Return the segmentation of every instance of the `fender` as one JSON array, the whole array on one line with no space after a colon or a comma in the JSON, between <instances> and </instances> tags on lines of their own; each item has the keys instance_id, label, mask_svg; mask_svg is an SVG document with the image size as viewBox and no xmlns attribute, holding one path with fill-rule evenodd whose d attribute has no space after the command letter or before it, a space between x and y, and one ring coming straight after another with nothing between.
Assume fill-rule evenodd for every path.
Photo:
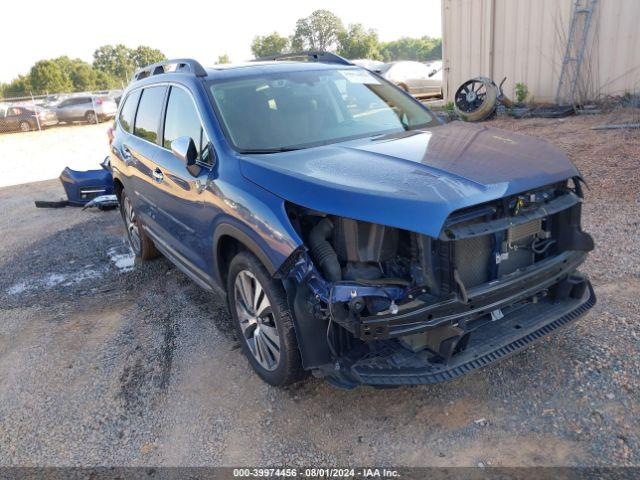
<instances>
[{"instance_id":1,"label":"fender","mask_svg":"<svg viewBox=\"0 0 640 480\"><path fill-rule=\"evenodd\" d=\"M218 252L220 239L224 236L229 236L237 240L241 243L260 260L267 270L269 274L273 276L277 270L277 268L256 241L254 240L246 233L238 227L228 223L222 223L215 230L213 238L214 257L213 268L214 278L224 289L225 287L220 270L220 266L218 262Z\"/></svg>"},{"instance_id":2,"label":"fender","mask_svg":"<svg viewBox=\"0 0 640 480\"><path fill-rule=\"evenodd\" d=\"M323 338L326 331L325 325L315 319L311 312L299 307L306 304L301 300L303 291L301 291L300 286L290 278L283 278L283 286L285 290L289 307L292 313L293 325L304 367L308 369L313 368L330 363L331 359L327 343L322 341L318 342L317 338ZM305 247L298 247L281 265L275 266L261 247L246 233L240 228L229 223L222 223L216 228L213 239L215 261L213 266L215 282L224 287L219 265L217 260L220 239L224 236L229 236L239 241L260 260L271 276L278 278L283 276L282 267L290 267L292 261L296 260Z\"/></svg>"}]
</instances>

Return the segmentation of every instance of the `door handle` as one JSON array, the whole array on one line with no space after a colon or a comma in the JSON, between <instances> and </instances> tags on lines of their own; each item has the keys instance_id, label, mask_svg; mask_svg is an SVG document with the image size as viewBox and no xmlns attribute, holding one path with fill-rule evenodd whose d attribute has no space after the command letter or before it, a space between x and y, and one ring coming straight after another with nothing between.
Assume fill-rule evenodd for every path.
<instances>
[{"instance_id":1,"label":"door handle","mask_svg":"<svg viewBox=\"0 0 640 480\"><path fill-rule=\"evenodd\" d=\"M129 162L132 158L133 156L131 152L127 146L125 145L123 145L121 151L122 149L122 156L125 162Z\"/></svg>"},{"instance_id":2,"label":"door handle","mask_svg":"<svg viewBox=\"0 0 640 480\"><path fill-rule=\"evenodd\" d=\"M152 173L153 178L158 182L162 182L164 178L164 174L162 172L159 168L156 168Z\"/></svg>"}]
</instances>

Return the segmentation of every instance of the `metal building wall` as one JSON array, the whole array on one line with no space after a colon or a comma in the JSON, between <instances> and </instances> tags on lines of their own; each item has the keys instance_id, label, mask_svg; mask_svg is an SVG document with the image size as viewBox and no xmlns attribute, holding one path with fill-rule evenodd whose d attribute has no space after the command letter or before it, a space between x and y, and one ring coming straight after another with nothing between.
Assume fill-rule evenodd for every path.
<instances>
[{"instance_id":1,"label":"metal building wall","mask_svg":"<svg viewBox=\"0 0 640 480\"><path fill-rule=\"evenodd\" d=\"M466 79L480 75L489 76L498 82L507 76L503 91L512 99L515 95L514 84L521 81L527 85L530 93L536 102L553 102L555 97L574 0L442 0L444 81L445 98L451 101L458 86ZM618 95L628 91L640 91L640 36L638 24L640 17L640 0L599 0L595 12L588 42L589 61L583 64L581 87L591 99L601 95Z\"/></svg>"}]
</instances>

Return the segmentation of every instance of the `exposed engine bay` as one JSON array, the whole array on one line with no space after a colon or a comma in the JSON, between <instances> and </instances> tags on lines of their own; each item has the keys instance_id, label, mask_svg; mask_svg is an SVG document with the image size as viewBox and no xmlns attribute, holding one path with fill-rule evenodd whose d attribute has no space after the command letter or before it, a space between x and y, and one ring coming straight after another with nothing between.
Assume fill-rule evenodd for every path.
<instances>
[{"instance_id":1,"label":"exposed engine bay","mask_svg":"<svg viewBox=\"0 0 640 480\"><path fill-rule=\"evenodd\" d=\"M580 181L575 179L455 212L447 220L438 239L401 229L333 216L288 204L288 216L307 245L307 252L301 253L296 264L286 266L299 284L294 305L296 315L323 321L332 362L342 358L359 359L382 346L402 356L413 354L427 355L430 362L446 363L466 348L475 331L490 323L499 321L524 306L566 298L583 298L588 282L574 271L594 245L591 237L580 229L581 189Z\"/></svg>"}]
</instances>

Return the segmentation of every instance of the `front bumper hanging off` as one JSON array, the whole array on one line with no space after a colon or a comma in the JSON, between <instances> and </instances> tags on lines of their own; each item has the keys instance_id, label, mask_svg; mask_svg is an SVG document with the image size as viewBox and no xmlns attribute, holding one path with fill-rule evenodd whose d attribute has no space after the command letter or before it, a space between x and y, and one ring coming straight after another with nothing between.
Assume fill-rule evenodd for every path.
<instances>
[{"instance_id":1,"label":"front bumper hanging off","mask_svg":"<svg viewBox=\"0 0 640 480\"><path fill-rule=\"evenodd\" d=\"M464 350L454 355L446 363L429 351L413 352L403 347L396 341L381 341L362 357L347 359L339 369L330 374L330 378L343 387L348 387L363 384L384 386L410 384L430 384L452 379L500 360L521 350L582 316L596 304L595 294L589 281L585 280L587 284L581 299L568 298L560 302L548 301L530 304L495 322L489 322L472 333Z\"/></svg>"},{"instance_id":2,"label":"front bumper hanging off","mask_svg":"<svg viewBox=\"0 0 640 480\"><path fill-rule=\"evenodd\" d=\"M530 267L516 276L471 289L466 303L455 297L433 304L426 304L391 314L364 317L355 322L340 324L361 342L359 346L349 351L336 361L319 367L316 372L338 386L349 388L361 384L380 385L427 384L448 380L490 364L516 352L585 314L596 302L595 294L588 279L575 271L584 260L586 253L573 251L564 253ZM289 275L305 286L318 302L344 302L354 296L379 296L398 301L408 293L400 287L366 286L345 282L330 284L321 277L306 255L302 254L289 270ZM402 345L398 338L419 333L444 335L442 345L451 340L443 330L452 328L459 332L459 337L439 351L432 348L414 352ZM486 320L497 309L504 317L491 321ZM311 319L308 325L318 322Z\"/></svg>"}]
</instances>

